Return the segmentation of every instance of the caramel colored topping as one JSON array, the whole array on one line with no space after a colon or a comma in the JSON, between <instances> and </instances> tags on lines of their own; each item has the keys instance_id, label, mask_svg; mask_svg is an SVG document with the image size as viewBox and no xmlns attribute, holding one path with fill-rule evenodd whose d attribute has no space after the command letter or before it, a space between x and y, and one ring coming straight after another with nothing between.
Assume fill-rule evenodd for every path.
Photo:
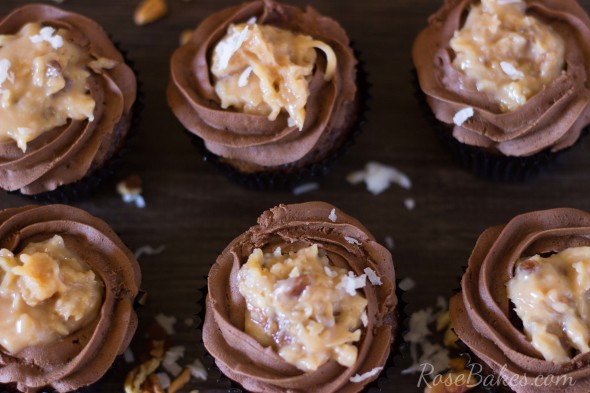
<instances>
[{"instance_id":1,"label":"caramel colored topping","mask_svg":"<svg viewBox=\"0 0 590 393\"><path fill-rule=\"evenodd\" d=\"M49 343L66 336L90 323L97 315L102 304L103 284L83 261L67 249L62 238L57 235L45 242L28 244L20 254L16 255L5 249L0 250L0 313L2 317L0 324L0 344L11 353L15 353L26 347Z\"/></svg>"},{"instance_id":2,"label":"caramel colored topping","mask_svg":"<svg viewBox=\"0 0 590 393\"><path fill-rule=\"evenodd\" d=\"M315 370L329 360L334 360L346 367L353 365L356 360L358 349L353 344L361 339L361 317L365 312L367 300L355 290L360 287L356 281L366 276L357 277L341 268L331 266L327 257L320 254L317 244L283 256L279 248L272 254L264 254L260 249L256 249L241 268L238 275L240 293L245 297L247 304L245 331L263 345L273 347L283 359L304 371Z\"/></svg>"},{"instance_id":3,"label":"caramel colored topping","mask_svg":"<svg viewBox=\"0 0 590 393\"><path fill-rule=\"evenodd\" d=\"M91 59L83 49L68 41L68 33L65 29L56 30L49 26L44 27L36 23L28 23L16 35L0 35L0 141L14 140L23 152L27 150L27 144L45 132L66 124L69 119L94 121L95 102L88 91L87 80L90 74L86 68Z\"/></svg>"},{"instance_id":4,"label":"caramel colored topping","mask_svg":"<svg viewBox=\"0 0 590 393\"><path fill-rule=\"evenodd\" d=\"M472 6L464 26L456 32L450 44L456 55L452 65L464 73L468 79L474 82L478 90L487 94L500 105L502 111L514 111L524 104L533 96L558 77L564 69L565 44L561 36L550 26L532 16L526 15L524 1L481 0L481 4Z\"/></svg>"},{"instance_id":5,"label":"caramel colored topping","mask_svg":"<svg viewBox=\"0 0 590 393\"><path fill-rule=\"evenodd\" d=\"M289 114L289 127L297 126L302 131L306 114L305 107L310 93L309 82L317 59L316 48L324 52L327 58L325 79L330 80L335 73L337 62L335 54L330 46L309 36L298 34L272 26L256 24L253 20L246 24L230 25L226 36L214 47L211 71L215 77L215 90L224 109L232 107L245 113L268 116L269 120L275 120L282 110Z\"/></svg>"},{"instance_id":6,"label":"caramel colored topping","mask_svg":"<svg viewBox=\"0 0 590 393\"><path fill-rule=\"evenodd\" d=\"M546 258L538 255L518 261L514 277L507 283L509 298L515 306L515 311L522 321L526 332L532 344L543 356L546 360L558 363L568 362L571 358L572 349L580 353L590 352L590 326L590 247L570 248Z\"/></svg>"}]
</instances>

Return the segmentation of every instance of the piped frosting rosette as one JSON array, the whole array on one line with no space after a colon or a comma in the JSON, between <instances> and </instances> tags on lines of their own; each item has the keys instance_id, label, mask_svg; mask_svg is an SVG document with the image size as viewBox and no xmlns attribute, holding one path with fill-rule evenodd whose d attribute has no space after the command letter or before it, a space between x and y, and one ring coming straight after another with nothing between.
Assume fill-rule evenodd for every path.
<instances>
[{"instance_id":1,"label":"piped frosting rosette","mask_svg":"<svg viewBox=\"0 0 590 393\"><path fill-rule=\"evenodd\" d=\"M488 229L480 236L470 258L468 267L462 279L462 291L452 298L450 308L452 324L458 336L469 349L516 393L559 392L578 393L590 391L590 353L578 354L570 362L558 363L548 361L535 349L521 328L522 324L512 309L506 285L514 276L517 262L523 258L563 251L568 248L590 246L590 214L579 210L562 208L529 213L518 216L505 225ZM502 381L496 378L492 384L503 386Z\"/></svg>"},{"instance_id":2,"label":"piped frosting rosette","mask_svg":"<svg viewBox=\"0 0 590 393\"><path fill-rule=\"evenodd\" d=\"M521 107L511 112L502 112L496 103L465 80L465 76L453 66L454 53L449 44L456 31L460 29L470 8L475 2L471 0L445 0L443 7L429 19L429 26L418 35L413 47L413 58L421 88L436 118L452 127L452 136L460 142L507 156L527 157L548 149L553 152L559 151L571 146L579 139L582 131L590 121L590 93L588 76L590 56L590 18L575 0L525 0L526 13L535 17L552 27L563 39L565 46L565 68L559 76L532 97ZM456 116L461 118L458 123Z\"/></svg>"},{"instance_id":3,"label":"piped frosting rosette","mask_svg":"<svg viewBox=\"0 0 590 393\"><path fill-rule=\"evenodd\" d=\"M321 15L309 6L305 10L267 0L257 0L217 12L203 21L194 32L190 41L175 51L171 60L171 78L168 88L168 102L177 117L185 128L202 139L209 151L252 171L281 167L296 162L303 164L320 161L341 144L348 132L356 124L357 112L356 60L346 33L336 21ZM244 113L222 109L220 99L216 94L211 73L211 52L233 24L245 23L253 18L260 24L266 24L297 33L307 35L331 47L337 60L337 67L333 76L326 81L326 57L318 54L318 61L310 78L305 121L301 130L296 126L290 126L287 113L282 113L274 120L269 120L268 116Z\"/></svg>"},{"instance_id":4,"label":"piped frosting rosette","mask_svg":"<svg viewBox=\"0 0 590 393\"><path fill-rule=\"evenodd\" d=\"M101 26L89 18L48 5L32 4L17 9L0 20L0 34L15 34L27 23L37 23L57 29L67 29L68 39L88 53L93 60L107 59L111 64L106 68L87 69L90 73L87 84L91 97L95 100L94 120L70 120L64 125L45 132L30 142L25 152L12 140L0 141L0 188L10 191L19 190L22 194L32 195L51 191L62 185L74 183L103 166L123 145L131 124L132 108L136 98L137 82L133 72Z\"/></svg>"},{"instance_id":5,"label":"piped frosting rosette","mask_svg":"<svg viewBox=\"0 0 590 393\"><path fill-rule=\"evenodd\" d=\"M49 205L44 207L30 206L0 211L0 249L6 249L16 254L29 243L44 241L58 233L63 239L67 248L88 265L104 285L104 292L102 305L96 318L84 327L51 343L28 347L12 354L0 348L0 384L14 387L23 392L33 392L48 388L61 392L72 391L95 382L103 376L112 365L116 356L122 354L129 345L137 326L137 317L133 307L135 298L138 293L141 277L139 266L132 253L106 223L81 210L63 205Z\"/></svg>"},{"instance_id":6,"label":"piped frosting rosette","mask_svg":"<svg viewBox=\"0 0 590 393\"><path fill-rule=\"evenodd\" d=\"M397 326L395 283L395 276L391 255L387 249L377 243L365 227L356 220L328 204L321 202L312 202L295 205L281 205L265 212L258 218L258 224L234 240L220 255L209 273L208 284L207 309L203 332L203 340L207 349L214 357L217 365L224 374L250 391L281 392L286 391L347 392L358 392L368 383L376 378L388 359ZM368 322L357 345L359 354L352 367L344 367L332 360L324 364L314 371L304 372L287 362L270 347L265 347L244 331L247 302L238 290L238 271L256 247L268 253L279 247L285 252L301 250L312 245L318 245L333 265L361 275L368 266L381 278L382 285L368 284L358 291L368 300L367 312ZM351 378L362 376L366 373L372 374L358 383L351 382ZM329 217L337 217L334 223Z\"/></svg>"}]
</instances>

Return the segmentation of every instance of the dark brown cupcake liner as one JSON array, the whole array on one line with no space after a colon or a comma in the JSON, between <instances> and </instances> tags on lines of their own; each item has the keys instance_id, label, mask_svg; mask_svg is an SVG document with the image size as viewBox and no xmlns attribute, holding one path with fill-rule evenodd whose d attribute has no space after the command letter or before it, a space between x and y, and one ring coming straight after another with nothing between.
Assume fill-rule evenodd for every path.
<instances>
[{"instance_id":1,"label":"dark brown cupcake liner","mask_svg":"<svg viewBox=\"0 0 590 393\"><path fill-rule=\"evenodd\" d=\"M408 315L406 310L407 304L405 297L406 292L399 288L400 279L396 279L396 294L398 301L396 309L396 319L397 323L394 341L391 345L390 354L377 379L367 384L364 388L364 392L376 393L388 390L392 383L391 375L393 375L396 366L395 359L403 356L402 352L406 343L403 338L408 329ZM217 367L214 357L206 350L201 335L199 345L204 352L210 379L212 379L219 385L218 388L225 389L230 393L246 393L249 391L228 377ZM200 321L199 327L199 331L202 331L202 324L205 320L206 306L206 300L208 292L207 281L204 286L198 292L203 295L198 302L200 309L197 315L197 320Z\"/></svg>"},{"instance_id":2,"label":"dark brown cupcake liner","mask_svg":"<svg viewBox=\"0 0 590 393\"><path fill-rule=\"evenodd\" d=\"M419 84L415 68L411 73L416 98L424 114L439 138L447 147L456 161L462 166L481 178L499 182L520 183L532 178L557 163L560 157L578 143L588 132L588 126L584 129L578 141L572 146L554 153L549 148L531 156L524 157L506 156L484 150L480 148L462 143L452 136L452 130L453 126L442 122L437 119L428 104Z\"/></svg>"},{"instance_id":3,"label":"dark brown cupcake liner","mask_svg":"<svg viewBox=\"0 0 590 393\"><path fill-rule=\"evenodd\" d=\"M304 183L317 180L325 176L342 156L355 144L356 140L361 133L367 120L367 115L370 110L371 92L371 86L364 62L361 57L361 53L351 44L358 62L357 67L357 74L358 114L355 123L347 133L344 141L325 158L317 163L313 163L298 167L296 163L286 166L284 170L274 170L251 173L244 173L228 163L224 162L222 158L209 151L206 147L203 139L187 130L194 144L202 154L203 160L210 163L223 173L228 179L244 188L263 191L281 191L290 190Z\"/></svg>"},{"instance_id":4,"label":"dark brown cupcake liner","mask_svg":"<svg viewBox=\"0 0 590 393\"><path fill-rule=\"evenodd\" d=\"M111 157L106 159L102 166L85 175L82 179L72 183L61 185L54 190L34 195L26 195L22 194L18 191L13 191L9 193L20 195L34 199L36 202L45 204L52 203L72 203L88 196L94 191L98 189L107 180L112 177L121 164L124 156L133 145L138 133L144 106L144 97L142 83L139 79L139 73L135 66L135 62L129 58L127 51L123 49L119 43L113 41L116 48L123 56L125 62L132 70L136 76L137 80L137 92L136 99L131 109L129 130L123 138L124 140L119 148L115 151Z\"/></svg>"}]
</instances>

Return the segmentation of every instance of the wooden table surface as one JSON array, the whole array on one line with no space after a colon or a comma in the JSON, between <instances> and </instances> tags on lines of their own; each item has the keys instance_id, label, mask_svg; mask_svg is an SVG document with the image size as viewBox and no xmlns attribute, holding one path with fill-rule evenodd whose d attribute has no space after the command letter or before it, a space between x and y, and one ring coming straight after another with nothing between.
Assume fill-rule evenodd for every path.
<instances>
[{"instance_id":1,"label":"wooden table surface","mask_svg":"<svg viewBox=\"0 0 590 393\"><path fill-rule=\"evenodd\" d=\"M373 84L373 100L369 120L358 142L321 183L319 190L298 196L285 192L255 192L242 189L229 182L214 168L203 162L167 106L165 92L169 73L168 64L171 53L176 48L181 31L196 26L205 16L240 0L168 0L170 10L167 17L147 27L136 27L132 21L132 13L139 0L65 0L62 7L95 18L126 49L135 61L144 87L146 106L139 135L114 179L89 198L74 204L106 220L132 249L147 245L167 247L161 255L142 257L143 287L149 294L147 306L139 310L141 327L132 344L134 351L144 344L146 327L157 313L174 315L178 321L172 344L187 346L187 360L200 354L197 326L188 327L183 321L199 313L198 296L209 267L223 248L235 237L254 224L260 213L276 204L320 200L332 203L361 221L381 240L390 235L395 240L394 261L399 278L411 277L418 285L406 294L409 312L434 305L437 296L449 297L458 285L458 279L479 234L487 227L505 222L516 214L533 210L557 207L573 207L590 210L590 138L586 138L561 160L559 165L525 184L498 184L479 179L459 167L437 140L414 97L410 73L412 66L410 55L413 38L426 22L426 18L440 6L440 0L290 0L296 4L313 4L319 11L340 21L361 51ZM396 166L411 177L414 186L408 191L395 186L378 196L372 196L364 187L349 185L345 179L349 172L362 168L369 159ZM143 179L147 208L139 209L123 203L115 191L114 182L129 174L139 174ZM132 367L120 359L102 381L84 391L93 392L122 392L124 375ZM398 367L390 376L391 381L383 390L390 392L422 392L416 386L418 376L400 376ZM0 208L16 207L32 203L27 197L1 194ZM1 15L29 1L1 0ZM185 390L198 389L215 385L215 380L206 384L194 382ZM415 198L416 208L410 212L404 205L405 198ZM582 0L585 9L590 10L590 0ZM397 364L406 365L408 360L400 359Z\"/></svg>"}]
</instances>

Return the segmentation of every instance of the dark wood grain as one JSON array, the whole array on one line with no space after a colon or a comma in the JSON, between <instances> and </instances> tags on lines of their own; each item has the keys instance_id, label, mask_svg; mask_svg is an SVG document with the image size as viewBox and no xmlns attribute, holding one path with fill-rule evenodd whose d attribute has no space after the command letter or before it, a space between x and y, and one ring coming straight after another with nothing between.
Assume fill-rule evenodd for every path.
<instances>
[{"instance_id":1,"label":"dark wood grain","mask_svg":"<svg viewBox=\"0 0 590 393\"><path fill-rule=\"evenodd\" d=\"M243 190L230 183L212 167L202 161L166 104L165 89L168 78L168 61L182 30L196 26L207 14L239 1L233 0L169 0L170 12L166 18L150 26L138 28L131 22L136 0L66 0L62 7L94 17L125 48L136 62L145 91L146 108L139 136L126 157L117 179L136 172L143 178L147 208L141 210L124 204L116 194L113 181L91 197L74 205L105 219L132 249L145 245L166 245L166 251L160 255L142 258L143 287L149 294L148 305L139 310L142 326L133 344L135 350L141 345L146 325L154 314L163 313L176 316L179 321L173 343L186 345L189 359L199 353L197 327L186 327L182 321L197 314L199 290L210 266L220 251L236 236L252 225L262 211L278 204L315 200L331 202L361 221L380 239L391 236L395 239L394 259L399 277L412 277L417 283L416 288L407 293L408 312L433 305L437 296L450 296L477 237L487 227L504 222L516 214L537 209L566 206L590 210L590 137L583 141L553 169L525 184L513 185L491 183L474 177L457 166L435 137L414 98L410 74L411 68L410 51L413 38L440 3L436 0L325 0L319 1L291 0L297 4L312 3L321 12L340 20L361 51L373 84L373 101L368 123L357 144L322 183L320 190L299 196L288 193L262 193ZM396 166L410 175L414 184L410 192L394 187L381 195L374 197L362 187L351 186L344 179L349 172L361 168L370 159ZM87 392L122 392L123 379L130 366L120 360L101 382ZM399 366L385 390L389 392L410 393L422 391L416 387L417 376L399 376ZM0 208L21 206L32 202L28 198L2 194L0 198ZM1 0L0 15L27 1ZM416 210L408 211L404 206L404 198L416 199ZM191 383L190 389L203 388L203 384ZM585 8L590 10L590 0L583 0Z\"/></svg>"}]
</instances>

